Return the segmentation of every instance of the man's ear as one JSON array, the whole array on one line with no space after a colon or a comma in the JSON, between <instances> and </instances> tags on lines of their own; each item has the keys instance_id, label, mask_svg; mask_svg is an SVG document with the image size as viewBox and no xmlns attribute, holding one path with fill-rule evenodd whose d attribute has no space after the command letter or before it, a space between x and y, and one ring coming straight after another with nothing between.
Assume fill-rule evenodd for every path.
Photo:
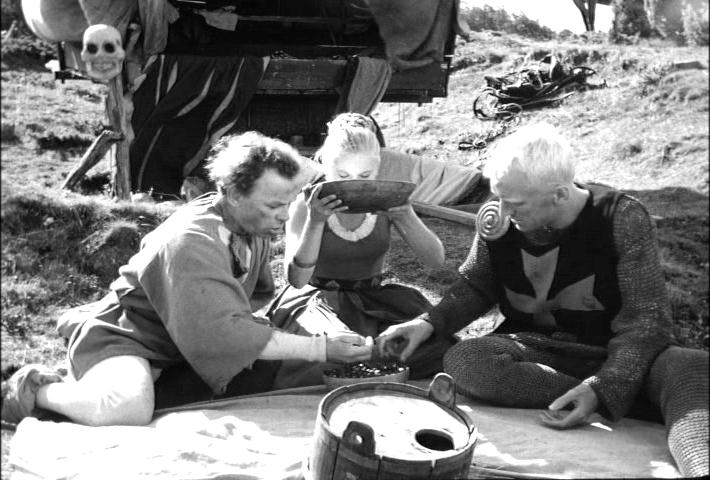
<instances>
[{"instance_id":1,"label":"man's ear","mask_svg":"<svg viewBox=\"0 0 710 480\"><path fill-rule=\"evenodd\" d=\"M567 202L570 198L570 190L568 186L562 185L556 185L553 191L553 201L557 204Z\"/></svg>"},{"instance_id":2,"label":"man's ear","mask_svg":"<svg viewBox=\"0 0 710 480\"><path fill-rule=\"evenodd\" d=\"M238 202L242 195L233 187L221 187L222 193L230 204L234 204Z\"/></svg>"}]
</instances>

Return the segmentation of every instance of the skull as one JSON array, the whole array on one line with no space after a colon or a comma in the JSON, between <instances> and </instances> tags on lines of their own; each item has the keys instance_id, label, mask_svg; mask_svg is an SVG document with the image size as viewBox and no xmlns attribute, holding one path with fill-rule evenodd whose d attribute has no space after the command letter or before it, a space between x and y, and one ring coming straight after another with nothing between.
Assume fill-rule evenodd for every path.
<instances>
[{"instance_id":1,"label":"skull","mask_svg":"<svg viewBox=\"0 0 710 480\"><path fill-rule=\"evenodd\" d=\"M87 70L87 74L93 79L104 83L115 77L121 72L124 58L125 58L125 52L122 46L121 36L118 30L113 26L102 24L97 24L89 27L84 31L83 40L83 48L81 54L81 58L85 62Z\"/></svg>"}]
</instances>

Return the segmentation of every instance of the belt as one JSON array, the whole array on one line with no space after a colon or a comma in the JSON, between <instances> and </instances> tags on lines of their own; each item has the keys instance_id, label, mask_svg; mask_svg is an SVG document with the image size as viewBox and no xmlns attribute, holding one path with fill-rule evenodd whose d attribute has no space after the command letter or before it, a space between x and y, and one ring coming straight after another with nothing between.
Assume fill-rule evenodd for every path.
<instances>
[{"instance_id":1,"label":"belt","mask_svg":"<svg viewBox=\"0 0 710 480\"><path fill-rule=\"evenodd\" d=\"M343 290L348 291L367 290L376 288L380 286L382 281L382 275L377 275L366 279L356 280L330 279L318 277L312 277L308 284L320 289L331 291Z\"/></svg>"}]
</instances>

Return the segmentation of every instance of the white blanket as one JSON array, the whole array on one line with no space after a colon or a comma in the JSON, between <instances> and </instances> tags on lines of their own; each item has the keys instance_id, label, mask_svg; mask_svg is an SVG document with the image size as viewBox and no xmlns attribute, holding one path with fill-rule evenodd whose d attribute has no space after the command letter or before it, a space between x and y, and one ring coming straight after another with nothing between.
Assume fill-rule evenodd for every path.
<instances>
[{"instance_id":1,"label":"white blanket","mask_svg":"<svg viewBox=\"0 0 710 480\"><path fill-rule=\"evenodd\" d=\"M11 442L10 463L14 468L11 480L44 479L132 479L136 478L192 480L263 479L300 479L309 453L318 405L326 392L323 387L308 387L286 391L199 404L159 414L149 427L91 427L26 419L21 422ZM551 430L538 423L539 411L492 407L473 402L459 395L457 404L470 415L478 432L469 478L489 478L494 475L509 478L547 477L551 478L680 477L667 448L664 425L629 419L611 425L598 418L590 425L578 429L563 431Z\"/></svg>"}]
</instances>

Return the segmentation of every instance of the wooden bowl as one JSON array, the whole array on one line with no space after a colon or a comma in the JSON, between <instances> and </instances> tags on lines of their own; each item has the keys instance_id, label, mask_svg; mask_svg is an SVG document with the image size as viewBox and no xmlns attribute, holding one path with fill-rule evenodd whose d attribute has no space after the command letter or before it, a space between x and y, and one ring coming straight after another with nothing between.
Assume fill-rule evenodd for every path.
<instances>
[{"instance_id":1,"label":"wooden bowl","mask_svg":"<svg viewBox=\"0 0 710 480\"><path fill-rule=\"evenodd\" d=\"M338 181L322 182L320 197L335 194L349 209L344 213L366 213L386 210L406 203L410 195L416 187L415 183L403 181L375 180L342 180Z\"/></svg>"},{"instance_id":2,"label":"wooden bowl","mask_svg":"<svg viewBox=\"0 0 710 480\"><path fill-rule=\"evenodd\" d=\"M347 366L340 366L333 369L327 370L322 375L323 381L326 386L330 390L343 386L364 383L380 383L384 382L405 383L409 377L409 366L401 365L402 370L390 373L386 373L356 377L342 376L348 369L352 369L352 365ZM376 363L361 362L355 365L364 365L370 368L378 368Z\"/></svg>"}]
</instances>

